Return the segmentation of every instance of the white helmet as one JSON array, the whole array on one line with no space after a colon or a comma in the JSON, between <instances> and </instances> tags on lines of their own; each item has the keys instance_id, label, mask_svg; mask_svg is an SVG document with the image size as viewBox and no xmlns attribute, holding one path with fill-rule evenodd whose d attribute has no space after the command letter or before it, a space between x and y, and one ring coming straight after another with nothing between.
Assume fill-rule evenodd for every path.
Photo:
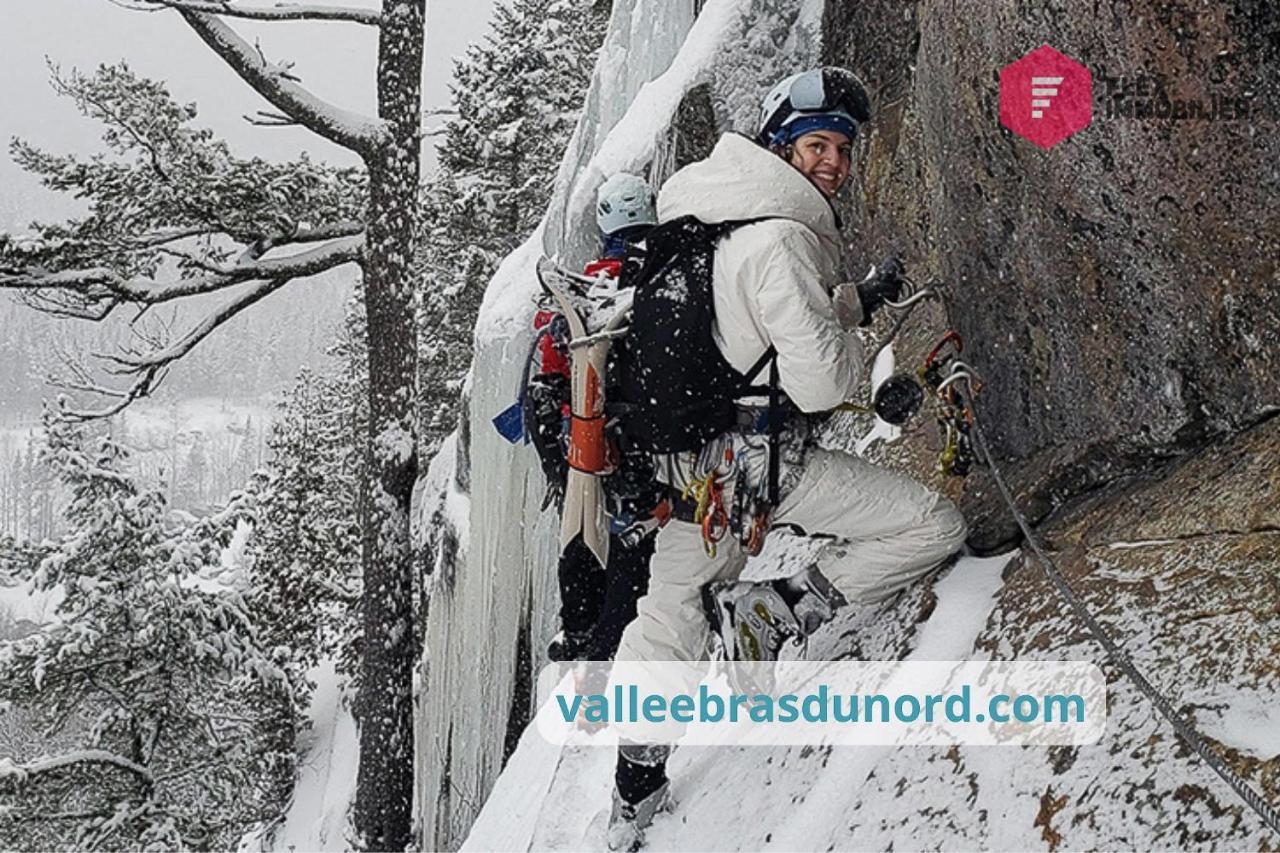
<instances>
[{"instance_id":1,"label":"white helmet","mask_svg":"<svg viewBox=\"0 0 1280 853\"><path fill-rule=\"evenodd\" d=\"M792 75L774 86L762 101L757 140L766 145L782 144L812 130L837 130L851 139L857 134L859 126L870 119L870 105L864 88L857 76L842 68L827 66Z\"/></svg>"},{"instance_id":2,"label":"white helmet","mask_svg":"<svg viewBox=\"0 0 1280 853\"><path fill-rule=\"evenodd\" d=\"M599 189L597 195L597 221L600 231L607 236L634 226L652 226L657 224L655 195L643 178L627 173L617 173L608 179Z\"/></svg>"}]
</instances>

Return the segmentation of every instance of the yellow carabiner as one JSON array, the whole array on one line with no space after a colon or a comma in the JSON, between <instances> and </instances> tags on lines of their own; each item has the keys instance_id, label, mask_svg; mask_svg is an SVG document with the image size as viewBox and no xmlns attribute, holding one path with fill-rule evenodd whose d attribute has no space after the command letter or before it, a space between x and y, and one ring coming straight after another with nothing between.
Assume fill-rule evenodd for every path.
<instances>
[{"instance_id":1,"label":"yellow carabiner","mask_svg":"<svg viewBox=\"0 0 1280 853\"><path fill-rule=\"evenodd\" d=\"M939 456L938 469L942 473L950 475L958 453L957 433L949 421L946 425L946 436L944 446Z\"/></svg>"}]
</instances>

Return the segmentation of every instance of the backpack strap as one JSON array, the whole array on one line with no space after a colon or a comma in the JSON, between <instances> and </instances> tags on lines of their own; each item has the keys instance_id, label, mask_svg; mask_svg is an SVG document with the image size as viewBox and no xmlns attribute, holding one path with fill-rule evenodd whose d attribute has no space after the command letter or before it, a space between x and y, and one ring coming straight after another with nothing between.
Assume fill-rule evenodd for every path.
<instances>
[{"instance_id":1,"label":"backpack strap","mask_svg":"<svg viewBox=\"0 0 1280 853\"><path fill-rule=\"evenodd\" d=\"M780 383L776 352L772 346L773 356L770 360L768 419L770 453L768 463L768 500L771 512L776 509L780 502L780 453L782 421Z\"/></svg>"},{"instance_id":2,"label":"backpack strap","mask_svg":"<svg viewBox=\"0 0 1280 853\"><path fill-rule=\"evenodd\" d=\"M769 452L767 494L770 509L775 509L780 501L780 460L782 421L782 398L777 360L776 346L771 345L744 374L744 386L741 390L741 394L768 394L768 407L767 411ZM713 238L717 242L740 228L778 217L765 217L719 223L711 226ZM763 386L751 384L767 365L769 369L768 384Z\"/></svg>"},{"instance_id":3,"label":"backpack strap","mask_svg":"<svg viewBox=\"0 0 1280 853\"><path fill-rule=\"evenodd\" d=\"M746 386L743 390L743 394L752 393L763 394L768 392L769 386L757 386L748 384L753 380L769 365L776 360L777 354L776 347L771 345L743 375Z\"/></svg>"},{"instance_id":4,"label":"backpack strap","mask_svg":"<svg viewBox=\"0 0 1280 853\"><path fill-rule=\"evenodd\" d=\"M733 220L705 225L713 241L717 242L740 228L779 218L771 216L764 216L741 220Z\"/></svg>"},{"instance_id":5,"label":"backpack strap","mask_svg":"<svg viewBox=\"0 0 1280 853\"><path fill-rule=\"evenodd\" d=\"M776 347L771 345L748 370L744 377L746 382L750 382L767 366L769 370L769 380L766 386L745 385L743 393L768 394L768 406L767 411L769 452L768 471L768 501L771 508L776 508L780 501L780 453L782 422L782 399Z\"/></svg>"}]
</instances>

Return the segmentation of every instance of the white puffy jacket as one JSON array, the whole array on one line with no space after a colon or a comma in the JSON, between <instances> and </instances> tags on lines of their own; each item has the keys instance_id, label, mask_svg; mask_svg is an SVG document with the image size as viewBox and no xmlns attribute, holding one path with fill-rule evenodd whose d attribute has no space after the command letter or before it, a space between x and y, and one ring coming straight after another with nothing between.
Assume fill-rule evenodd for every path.
<instances>
[{"instance_id":1,"label":"white puffy jacket","mask_svg":"<svg viewBox=\"0 0 1280 853\"><path fill-rule=\"evenodd\" d=\"M779 157L741 135L723 135L709 157L676 172L662 188L657 202L660 223L692 215L707 224L770 217L776 218L739 228L721 243L714 258L713 281L716 343L731 365L743 373L772 345L776 347L781 388L803 412L826 411L855 396L863 376L861 345L855 333L844 331L837 320L830 294L838 279L839 237L834 211L824 196L807 178ZM763 384L768 375L753 378Z\"/></svg>"}]
</instances>

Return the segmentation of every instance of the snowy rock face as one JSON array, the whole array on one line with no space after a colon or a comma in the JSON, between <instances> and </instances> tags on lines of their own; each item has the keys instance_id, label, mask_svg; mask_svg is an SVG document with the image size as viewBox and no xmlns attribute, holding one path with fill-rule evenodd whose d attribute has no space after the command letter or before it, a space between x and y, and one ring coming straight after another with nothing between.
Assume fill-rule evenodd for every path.
<instances>
[{"instance_id":1,"label":"snowy rock face","mask_svg":"<svg viewBox=\"0 0 1280 853\"><path fill-rule=\"evenodd\" d=\"M1279 90L1275 5L1245 0L1221 4L1104 4L1085 14L1071 4L998 4L977 20L940 1L827 0L826 59L855 69L869 85L875 116L857 171L862 189L850 194L850 219L858 232L852 255L869 263L895 250L923 280L937 276L952 287L950 323L966 337L968 357L990 382L984 405L998 455L1007 458L1036 515L1045 516L1055 504L1148 465L1151 459L1197 449L1256 420L1280 401L1280 346L1273 331L1280 319L1275 257L1280 256ZM999 126L999 69L1046 41L1087 67L1093 74L1093 124L1045 151ZM1215 96L1243 100L1248 116L1225 121L1124 117L1127 105L1159 103L1161 89L1167 99L1213 103ZM981 546L994 547L1013 535L987 489L977 489L962 502Z\"/></svg>"},{"instance_id":2,"label":"snowy rock face","mask_svg":"<svg viewBox=\"0 0 1280 853\"><path fill-rule=\"evenodd\" d=\"M1107 664L1108 730L1099 743L1088 747L804 748L678 749L669 766L677 808L654 821L646 850L1097 849L1268 849L1274 838L1208 767L1182 744L1136 688ZM1150 679L1210 740L1231 766L1271 801L1280 793L1280 731L1275 702L1280 630L1280 541L1280 477L1268 462L1280 451L1280 421L1272 420L1231 443L1134 485L1122 499L1082 509L1045 532L1049 547L1069 581ZM848 609L810 641L812 659L940 660L959 659L1103 661L1101 651L1076 622L1035 563L1014 555L987 559L968 557L879 606ZM601 850L614 759L610 749L551 746L532 729L526 732L462 849L467 850ZM787 536L775 536L752 569L781 574L805 563L805 550Z\"/></svg>"},{"instance_id":3,"label":"snowy rock face","mask_svg":"<svg viewBox=\"0 0 1280 853\"><path fill-rule=\"evenodd\" d=\"M506 261L485 297L471 387L470 434L459 447L461 493L448 496L462 548L432 590L419 737L419 807L423 848L600 850L614 763L609 750L552 747L528 729L524 675L539 664L555 622L554 519L538 511L543 485L531 450L502 443L487 421L511 402L528 345L534 262L542 251L576 264L592 256L591 201L598 183L619 169L661 177L705 152L724 129L752 130L758 97L785 72L815 63L812 26L826 9L826 58L859 70L882 108L861 152L859 187L846 196L852 270L899 251L921 281L937 275L964 292L950 310L921 308L898 343L898 368L914 368L941 329L956 323L988 380L989 427L1035 517L1125 471L1147 470L1147 478L1052 519L1044 531L1071 581L1142 666L1258 789L1275 798L1280 772L1274 739L1277 643L1277 481L1267 462L1280 448L1274 421L1172 468L1170 453L1205 445L1213 430L1245 423L1276 401L1274 383L1247 383L1274 361L1274 339L1258 333L1277 320L1263 250L1279 231L1262 189L1211 185L1234 155L1261 188L1270 179L1260 163L1276 137L1235 125L1178 124L1103 122L1046 153L997 127L994 73L1042 39L1010 4L975 23L940 3L767 0L707 0L693 29L688 4L619 0L586 112L565 160L543 232ZM1269 842L1259 823L1197 757L1191 756L1133 687L1109 667L1112 720L1102 744L1082 750L989 748L680 750L670 764L678 809L654 823L648 849L1062 849L1136 847L1258 848ZM1104 660L1033 562L969 558L881 606L846 611L810 645L812 658ZM929 431L907 430L894 444L874 443L868 453L958 496L987 546L1010 541L1009 527L982 478L944 483L931 474L938 447ZM1061 48L1092 67L1110 45L1144 58L1136 15L1107 36L1091 20L1061 20ZM772 574L804 565L801 552L780 535L752 569ZM823 440L847 448L866 445L866 425L840 415ZM1228 219L1221 209L1233 197L1253 213L1248 221ZM656 36L635 38L642 11ZM1216 154L1189 153L1197 137ZM1265 341L1252 356L1237 341ZM1202 188L1207 214L1192 210ZM1156 177L1178 186L1154 192Z\"/></svg>"},{"instance_id":4,"label":"snowy rock face","mask_svg":"<svg viewBox=\"0 0 1280 853\"><path fill-rule=\"evenodd\" d=\"M1190 717L1231 766L1272 802L1280 792L1280 739L1275 700L1280 682L1274 663L1280 656L1280 538L1280 478L1266 461L1280 451L1280 422L1273 420L1232 442L1131 486L1124 495L1079 510L1045 531L1049 549L1071 584L1157 688ZM836 847L883 848L899 838L918 848L1073 849L1263 849L1274 840L1256 816L1178 738L1133 684L1111 665L1103 665L1109 680L1107 733L1098 745L1080 748L1021 749L964 747L935 751L901 750L885 758L849 805L848 836ZM1103 660L1102 653L1062 602L1033 558L1016 560L974 645L975 654L1002 660Z\"/></svg>"},{"instance_id":5,"label":"snowy rock face","mask_svg":"<svg viewBox=\"0 0 1280 853\"><path fill-rule=\"evenodd\" d=\"M1006 3L976 25L932 1L907 4L828 0L826 60L854 68L867 82L878 110L858 164L860 187L845 200L854 270L898 252L919 281L941 279L951 290L948 307L920 309L896 344L898 369L916 366L946 327L965 335L965 356L988 380L979 411L1016 492L1070 581L1153 682L1263 796L1275 801L1280 790L1280 745L1274 736L1280 638L1278 519L1280 486L1270 463L1280 443L1274 373L1280 346L1260 331L1280 319L1274 262L1280 230L1275 123L1280 87L1264 73L1278 58L1260 4L1232 3L1187 21L1183 12L1078 14ZM1128 679L1106 665L1111 690L1108 735L1098 748L1024 751L960 748L935 755L895 753L854 805L848 847L878 847L909 836L908 847L1187 848L1253 849L1275 844L1249 809L1175 735ZM998 126L999 68L1046 40L1094 73L1094 120L1092 126L1045 152ZM1000 659L1105 660L1032 559L1016 562L974 649ZM939 439L928 426L905 441L870 448L871 458L911 472L960 500L979 548L995 548L1013 538L1013 523L981 470L962 483L933 473ZM1144 72L1183 98L1254 94L1248 121L1155 121L1110 115L1108 78L1126 77L1129 97Z\"/></svg>"}]
</instances>

